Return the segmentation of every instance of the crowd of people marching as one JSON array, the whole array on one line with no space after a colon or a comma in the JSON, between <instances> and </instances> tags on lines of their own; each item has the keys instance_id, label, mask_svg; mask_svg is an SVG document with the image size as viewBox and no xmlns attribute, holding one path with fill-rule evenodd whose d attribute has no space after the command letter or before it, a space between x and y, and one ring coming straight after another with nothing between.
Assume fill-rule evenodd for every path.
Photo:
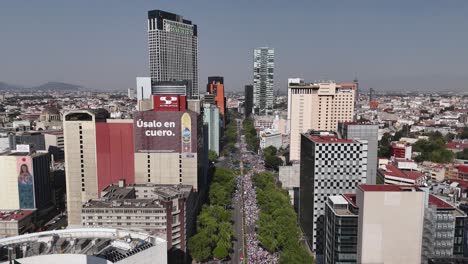
<instances>
[{"instance_id":1,"label":"crowd of people marching","mask_svg":"<svg viewBox=\"0 0 468 264\"><path fill-rule=\"evenodd\" d=\"M244 162L249 162L251 167L250 171L243 175L237 177L237 188L236 195L239 200L242 196L244 201L243 205L245 221L246 241L247 255L248 263L270 264L279 262L279 254L272 254L261 247L256 232L256 225L259 215L259 209L256 198L256 193L252 181L252 177L254 173L263 171L263 166L260 162L258 157L251 154L243 154L243 158ZM247 153L245 142L240 143L242 153Z\"/></svg>"}]
</instances>

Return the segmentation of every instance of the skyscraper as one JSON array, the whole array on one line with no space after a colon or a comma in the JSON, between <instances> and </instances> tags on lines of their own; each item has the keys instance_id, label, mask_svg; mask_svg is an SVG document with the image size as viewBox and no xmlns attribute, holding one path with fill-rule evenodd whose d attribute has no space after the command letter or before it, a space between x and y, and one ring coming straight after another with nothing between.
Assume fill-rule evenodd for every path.
<instances>
[{"instance_id":1,"label":"skyscraper","mask_svg":"<svg viewBox=\"0 0 468 264\"><path fill-rule=\"evenodd\" d=\"M316 253L318 257L323 255L324 237L324 222L325 206L328 196L346 193L354 193L357 185L366 182L367 156L367 140L347 140L338 138L335 134L319 131L312 131L308 133L301 134L301 149L299 205L299 220L307 240L309 244Z\"/></svg>"},{"instance_id":2,"label":"skyscraper","mask_svg":"<svg viewBox=\"0 0 468 264\"><path fill-rule=\"evenodd\" d=\"M187 97L196 99L199 98L198 81L198 49L197 26L190 21L185 19L180 15L175 14L159 10L153 10L148 12L148 40L149 58L150 74L152 81L180 81L187 80L192 83L192 94Z\"/></svg>"},{"instance_id":3,"label":"skyscraper","mask_svg":"<svg viewBox=\"0 0 468 264\"><path fill-rule=\"evenodd\" d=\"M274 48L263 47L254 49L254 95L253 99L254 103L255 114L265 114L273 109L274 99L273 93L274 89Z\"/></svg>"},{"instance_id":4,"label":"skyscraper","mask_svg":"<svg viewBox=\"0 0 468 264\"><path fill-rule=\"evenodd\" d=\"M290 124L290 161L298 161L300 158L300 134L308 131L309 129L320 130L336 131L339 121L352 121L354 116L354 102L356 85L353 83L346 83L338 84L332 81L323 81L312 83L306 83L301 79L288 79L288 117Z\"/></svg>"},{"instance_id":5,"label":"skyscraper","mask_svg":"<svg viewBox=\"0 0 468 264\"><path fill-rule=\"evenodd\" d=\"M249 117L251 115L253 106L253 86L251 85L245 85L245 94L244 92L245 98L244 106L245 110L245 117Z\"/></svg>"}]
</instances>

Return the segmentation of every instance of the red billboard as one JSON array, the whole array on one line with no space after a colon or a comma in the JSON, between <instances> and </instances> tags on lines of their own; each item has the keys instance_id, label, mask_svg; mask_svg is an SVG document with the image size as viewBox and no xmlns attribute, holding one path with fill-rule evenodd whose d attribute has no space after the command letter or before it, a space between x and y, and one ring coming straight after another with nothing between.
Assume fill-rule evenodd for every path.
<instances>
[{"instance_id":1,"label":"red billboard","mask_svg":"<svg viewBox=\"0 0 468 264\"><path fill-rule=\"evenodd\" d=\"M135 153L152 153L156 152L163 153L195 153L197 150L197 114L190 111L180 112L152 111L134 112L134 131Z\"/></svg>"},{"instance_id":2,"label":"red billboard","mask_svg":"<svg viewBox=\"0 0 468 264\"><path fill-rule=\"evenodd\" d=\"M185 111L186 109L186 102L185 104L186 99L185 96L177 95L153 95L153 107L155 111Z\"/></svg>"}]
</instances>

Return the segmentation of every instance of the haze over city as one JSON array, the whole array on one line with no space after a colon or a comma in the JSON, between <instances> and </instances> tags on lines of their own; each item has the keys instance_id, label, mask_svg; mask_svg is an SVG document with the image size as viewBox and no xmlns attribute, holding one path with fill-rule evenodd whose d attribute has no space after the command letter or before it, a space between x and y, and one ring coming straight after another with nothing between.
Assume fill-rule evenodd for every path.
<instances>
[{"instance_id":1,"label":"haze over city","mask_svg":"<svg viewBox=\"0 0 468 264\"><path fill-rule=\"evenodd\" d=\"M275 47L275 90L287 91L287 77L296 77L342 81L358 78L363 89L373 87L378 91L422 90L427 91L462 91L468 88L466 70L468 66L468 35L465 31L468 27L468 2L462 0L446 1L312 1L74 1L45 0L41 1L2 1L0 12L2 39L0 54L0 82L29 87L52 81L71 83L98 90L122 90L136 86L134 76L148 76L146 11L156 7L182 15L187 19L194 21L199 27L199 80L205 80L208 75L224 75L227 91L241 90L244 84L252 82L253 48L263 46Z\"/></svg>"}]
</instances>

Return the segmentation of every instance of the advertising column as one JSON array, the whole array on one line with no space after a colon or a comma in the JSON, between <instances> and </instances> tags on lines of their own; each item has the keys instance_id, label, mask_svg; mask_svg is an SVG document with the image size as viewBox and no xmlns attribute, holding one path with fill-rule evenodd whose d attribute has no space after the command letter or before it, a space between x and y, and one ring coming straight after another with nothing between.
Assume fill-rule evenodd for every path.
<instances>
[{"instance_id":1,"label":"advertising column","mask_svg":"<svg viewBox=\"0 0 468 264\"><path fill-rule=\"evenodd\" d=\"M23 157L17 157L18 186L20 209L35 209L34 180L32 166L32 159L28 156Z\"/></svg>"}]
</instances>

